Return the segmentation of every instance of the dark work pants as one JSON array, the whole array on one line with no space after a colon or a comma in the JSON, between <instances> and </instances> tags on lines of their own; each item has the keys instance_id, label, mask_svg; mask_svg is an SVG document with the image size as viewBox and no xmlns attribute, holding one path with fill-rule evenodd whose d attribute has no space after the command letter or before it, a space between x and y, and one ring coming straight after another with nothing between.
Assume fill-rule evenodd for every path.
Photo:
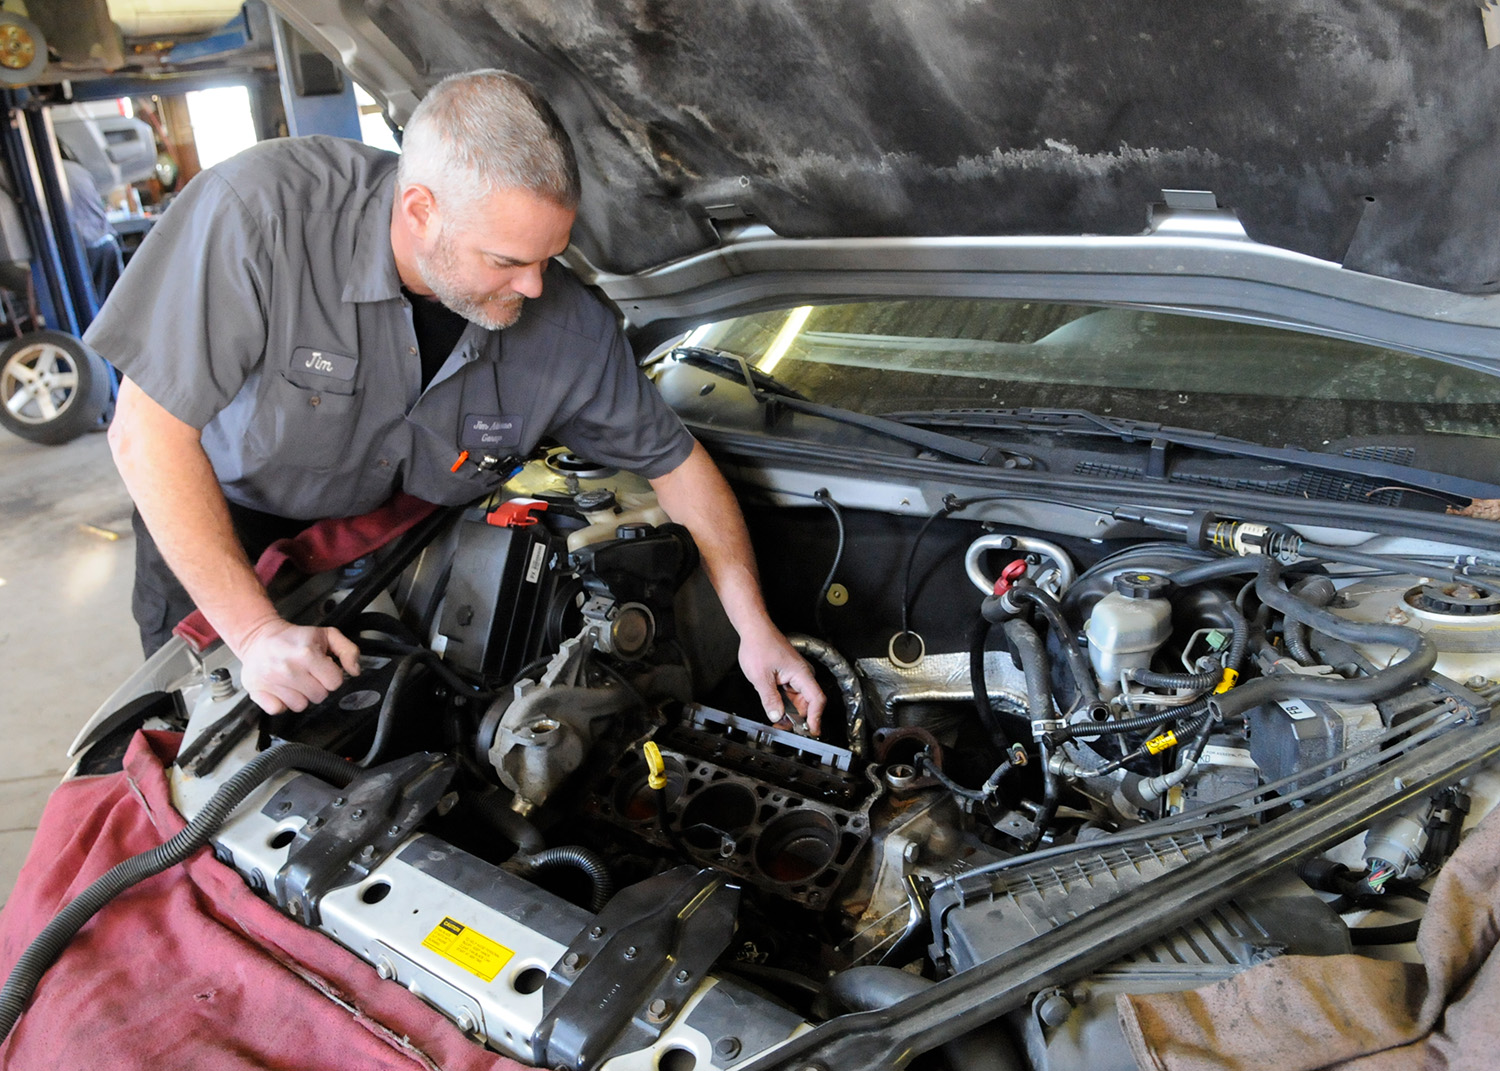
<instances>
[{"instance_id":1,"label":"dark work pants","mask_svg":"<svg viewBox=\"0 0 1500 1071\"><path fill-rule=\"evenodd\" d=\"M132 612L139 628L144 654L148 658L172 637L172 628L195 609L194 603L163 558L137 510L131 518L136 542L136 567L132 601ZM256 511L230 502L229 509L235 532L253 564L270 544L281 538L294 536L314 522L284 518Z\"/></svg>"}]
</instances>

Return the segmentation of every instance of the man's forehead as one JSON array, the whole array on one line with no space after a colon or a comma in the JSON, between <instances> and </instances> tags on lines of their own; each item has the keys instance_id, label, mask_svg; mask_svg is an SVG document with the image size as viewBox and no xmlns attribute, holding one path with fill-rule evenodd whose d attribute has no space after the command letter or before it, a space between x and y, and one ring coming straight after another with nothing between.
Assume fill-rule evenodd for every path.
<instances>
[{"instance_id":1,"label":"man's forehead","mask_svg":"<svg viewBox=\"0 0 1500 1071\"><path fill-rule=\"evenodd\" d=\"M507 189L496 192L483 200L463 221L463 228L481 251L493 256L525 263L558 255L566 250L575 213L548 199L524 190Z\"/></svg>"}]
</instances>

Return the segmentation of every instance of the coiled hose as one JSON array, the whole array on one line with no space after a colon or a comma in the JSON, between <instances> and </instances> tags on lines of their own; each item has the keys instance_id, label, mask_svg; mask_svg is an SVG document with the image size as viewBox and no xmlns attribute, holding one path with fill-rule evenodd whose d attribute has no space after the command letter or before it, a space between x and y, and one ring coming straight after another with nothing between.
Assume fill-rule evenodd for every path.
<instances>
[{"instance_id":1,"label":"coiled hose","mask_svg":"<svg viewBox=\"0 0 1500 1071\"><path fill-rule=\"evenodd\" d=\"M1363 678L1333 678L1299 674L1262 677L1209 699L1210 708L1219 720L1226 720L1269 701L1298 697L1349 702L1372 702L1392 696L1421 681L1436 663L1437 651L1433 643L1419 631L1401 626L1353 622L1314 606L1279 584L1281 565L1272 558L1262 558L1254 590L1262 603L1289 618L1345 642L1395 646L1411 653L1405 659Z\"/></svg>"},{"instance_id":2,"label":"coiled hose","mask_svg":"<svg viewBox=\"0 0 1500 1071\"><path fill-rule=\"evenodd\" d=\"M601 857L585 848L577 846L557 846L514 859L514 870L519 876L529 877L546 870L569 867L579 870L588 878L591 886L590 910L598 914L614 893L614 880L605 862Z\"/></svg>"},{"instance_id":3,"label":"coiled hose","mask_svg":"<svg viewBox=\"0 0 1500 1071\"><path fill-rule=\"evenodd\" d=\"M301 769L342 788L348 785L360 771L350 763L323 750L303 744L281 743L257 755L225 782L184 829L158 847L117 864L82 891L51 920L25 950L0 991L0 1040L8 1037L40 981L79 930L112 899L125 890L185 860L207 844L237 806L269 778L288 769Z\"/></svg>"}]
</instances>

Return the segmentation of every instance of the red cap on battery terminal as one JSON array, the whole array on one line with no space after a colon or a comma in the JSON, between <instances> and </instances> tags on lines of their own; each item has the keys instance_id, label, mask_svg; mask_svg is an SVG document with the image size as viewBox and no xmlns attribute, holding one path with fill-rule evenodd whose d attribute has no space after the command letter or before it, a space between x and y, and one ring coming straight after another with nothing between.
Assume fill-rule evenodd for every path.
<instances>
[{"instance_id":1,"label":"red cap on battery terminal","mask_svg":"<svg viewBox=\"0 0 1500 1071\"><path fill-rule=\"evenodd\" d=\"M548 502L538 500L517 498L506 501L486 516L486 521L491 525L501 527L528 527L536 524L538 519L536 515L548 509Z\"/></svg>"}]
</instances>

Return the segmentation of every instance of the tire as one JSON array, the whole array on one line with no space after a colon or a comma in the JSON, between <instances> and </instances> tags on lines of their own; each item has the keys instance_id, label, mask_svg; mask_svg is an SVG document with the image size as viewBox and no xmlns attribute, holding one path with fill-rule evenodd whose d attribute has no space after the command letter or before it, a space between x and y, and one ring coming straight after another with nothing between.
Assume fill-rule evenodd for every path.
<instances>
[{"instance_id":1,"label":"tire","mask_svg":"<svg viewBox=\"0 0 1500 1071\"><path fill-rule=\"evenodd\" d=\"M101 425L112 401L112 373L106 362L73 336L53 330L40 330L19 337L0 350L0 424L20 437L41 445L63 444Z\"/></svg>"}]
</instances>

